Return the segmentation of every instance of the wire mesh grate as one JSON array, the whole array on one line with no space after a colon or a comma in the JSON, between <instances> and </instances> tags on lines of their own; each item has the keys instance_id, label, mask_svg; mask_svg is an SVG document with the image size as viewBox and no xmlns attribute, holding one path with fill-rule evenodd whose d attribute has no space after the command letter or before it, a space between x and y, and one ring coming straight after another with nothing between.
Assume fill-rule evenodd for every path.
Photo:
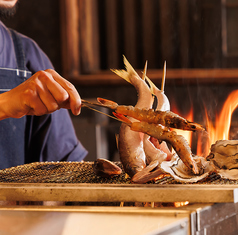
<instances>
[{"instance_id":1,"label":"wire mesh grate","mask_svg":"<svg viewBox=\"0 0 238 235\"><path fill-rule=\"evenodd\" d=\"M108 178L97 176L93 171L93 162L36 162L27 164L5 169L0 170L0 183L74 183L107 184L131 184L130 177L129 179L123 170L121 175ZM233 180L223 179L215 173L211 173L207 178L203 180L192 184L231 184L233 185L238 184L238 180ZM165 176L154 182L149 183L162 184L182 184L175 180L170 176L166 174ZM119 161L114 163L123 169L122 165Z\"/></svg>"}]
</instances>

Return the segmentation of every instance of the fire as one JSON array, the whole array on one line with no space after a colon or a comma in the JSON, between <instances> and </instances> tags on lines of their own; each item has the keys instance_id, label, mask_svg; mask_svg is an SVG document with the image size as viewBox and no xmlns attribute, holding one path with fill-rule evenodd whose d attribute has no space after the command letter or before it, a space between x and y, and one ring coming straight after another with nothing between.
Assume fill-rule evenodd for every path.
<instances>
[{"instance_id":1,"label":"fire","mask_svg":"<svg viewBox=\"0 0 238 235\"><path fill-rule=\"evenodd\" d=\"M180 207L185 206L189 204L189 201L185 201L183 202L174 202L174 207Z\"/></svg>"},{"instance_id":2,"label":"fire","mask_svg":"<svg viewBox=\"0 0 238 235\"><path fill-rule=\"evenodd\" d=\"M184 137L188 142L191 147L192 143L192 132L190 131L186 131L177 129L176 132L179 135L185 136ZM193 109L190 109L189 113L185 115L185 117L184 118L188 120L193 121ZM173 109L173 112L179 114L179 113L176 107L171 108Z\"/></svg>"},{"instance_id":3,"label":"fire","mask_svg":"<svg viewBox=\"0 0 238 235\"><path fill-rule=\"evenodd\" d=\"M237 108L238 104L238 90L234 90L236 91L231 92L225 102L219 115L216 115L215 124L214 126L212 122L209 118L206 111L207 126L207 130L209 137L207 144L209 146L214 143L218 140L227 140L229 139L229 135L232 117L233 111Z\"/></svg>"},{"instance_id":4,"label":"fire","mask_svg":"<svg viewBox=\"0 0 238 235\"><path fill-rule=\"evenodd\" d=\"M201 133L198 135L197 142L197 151L196 153L197 155L206 157L209 153L210 147L213 144L218 140L229 140L229 136L232 117L233 112L237 108L238 104L238 90L234 90L236 91L231 92L227 98L219 114L216 114L215 121L213 122L210 118L206 109L205 107L205 117L206 133ZM176 130L176 131L179 135L183 135L187 140L191 147L192 145L192 138L193 136L191 132ZM188 114L182 116L188 120L193 121L193 109L191 108ZM174 107L174 112L178 114L179 114L178 110Z\"/></svg>"}]
</instances>

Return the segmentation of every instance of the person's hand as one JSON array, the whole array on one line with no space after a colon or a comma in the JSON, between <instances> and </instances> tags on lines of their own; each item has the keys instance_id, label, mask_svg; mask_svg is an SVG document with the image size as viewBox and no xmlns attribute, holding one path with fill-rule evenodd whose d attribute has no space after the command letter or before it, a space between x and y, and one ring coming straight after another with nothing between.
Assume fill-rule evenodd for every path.
<instances>
[{"instance_id":1,"label":"person's hand","mask_svg":"<svg viewBox=\"0 0 238 235\"><path fill-rule=\"evenodd\" d=\"M71 109L72 113L76 115L80 114L81 106L81 99L77 91L73 85L62 77L56 72L53 70L49 69L44 71L40 71L36 73L31 77L27 80L15 88L11 90L0 95L0 120L8 117L19 118L25 115L35 115L39 116L45 114L51 113L61 108Z\"/></svg>"}]
</instances>

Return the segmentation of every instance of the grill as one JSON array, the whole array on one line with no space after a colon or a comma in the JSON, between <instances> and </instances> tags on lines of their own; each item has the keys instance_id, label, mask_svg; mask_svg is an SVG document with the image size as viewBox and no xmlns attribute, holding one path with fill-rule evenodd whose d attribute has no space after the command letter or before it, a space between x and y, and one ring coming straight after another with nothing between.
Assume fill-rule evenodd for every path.
<instances>
[{"instance_id":1,"label":"grill","mask_svg":"<svg viewBox=\"0 0 238 235\"><path fill-rule=\"evenodd\" d=\"M170 229L177 232L182 229L184 234L188 234L189 228L192 235L208 232L207 234L218 234L216 229L224 228L222 231L228 234L237 234L236 216L237 212L238 191L237 187L238 181L222 179L217 174L212 174L205 180L195 183L186 184L177 182L168 175L159 180L142 185L132 184L124 172L119 176L115 176L111 178L104 178L95 175L93 171L93 162L36 162L6 169L0 171L0 201L20 201L21 203L15 207L0 207L0 215L5 218L11 214L13 218L21 218L22 214L30 221L37 215L41 219L42 213L40 212L48 213L48 218L52 216L70 214L71 218L78 216L85 216L85 212L91 216L90 223L83 224L91 229L91 223L94 223L103 216L108 216L106 221L110 218L115 218L116 221L124 215L136 218L138 215L148 217L148 216L157 217L158 221L164 218L176 220L177 225L170 225ZM61 201L66 202L65 206L35 206L31 206L31 202L38 202L40 201ZM175 208L172 202L183 202L188 200L190 205L182 207ZM118 166L122 167L121 162L115 162ZM74 228L78 226L78 217ZM120 207L121 202L124 202L124 207ZM168 234L168 230L167 233L161 233L157 232L156 234ZM155 208L152 208L152 202L157 202L153 204ZM49 223L45 229L49 230ZM25 223L27 227L30 222ZM184 222L186 226L181 226ZM43 228L44 224L40 226Z\"/></svg>"},{"instance_id":2,"label":"grill","mask_svg":"<svg viewBox=\"0 0 238 235\"><path fill-rule=\"evenodd\" d=\"M111 178L104 178L95 175L93 171L93 162L46 162L40 163L36 162L2 170L0 172L0 200L7 201L60 201L97 202L165 202L187 201L199 203L235 202L238 201L238 189L237 187L238 181L222 179L217 174L212 174L205 180L195 183L186 184L177 182L170 176L166 176L159 180L153 183L141 184L132 184L124 172L119 176L115 176ZM121 162L115 162L118 166L122 167Z\"/></svg>"},{"instance_id":3,"label":"grill","mask_svg":"<svg viewBox=\"0 0 238 235\"><path fill-rule=\"evenodd\" d=\"M0 171L0 183L70 183L104 184L131 184L130 180L123 171L121 175L108 178L98 176L97 177L93 171L93 162L37 162L10 168L5 169ZM189 184L206 185L238 185L238 180L222 179L218 174L213 173L205 179L196 183L191 183ZM166 175L155 182L151 182L147 184L167 185L180 184L185 184L175 181L171 176ZM114 163L123 169L122 165L119 161Z\"/></svg>"},{"instance_id":4,"label":"grill","mask_svg":"<svg viewBox=\"0 0 238 235\"><path fill-rule=\"evenodd\" d=\"M93 162L36 162L6 169L0 171L0 182L3 183L9 182L7 183L91 183L111 183L115 184L119 183L122 184L126 183L130 183L129 179L125 179L125 173L117 177L109 178L104 178L96 176L93 171ZM116 163L117 165L121 167L121 163Z\"/></svg>"}]
</instances>

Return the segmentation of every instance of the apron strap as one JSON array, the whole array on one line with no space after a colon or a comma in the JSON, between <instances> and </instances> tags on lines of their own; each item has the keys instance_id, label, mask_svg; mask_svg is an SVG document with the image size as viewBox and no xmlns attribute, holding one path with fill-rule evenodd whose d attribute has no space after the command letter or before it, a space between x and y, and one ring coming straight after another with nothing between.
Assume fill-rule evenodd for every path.
<instances>
[{"instance_id":1,"label":"apron strap","mask_svg":"<svg viewBox=\"0 0 238 235\"><path fill-rule=\"evenodd\" d=\"M17 66L19 70L26 70L25 63L25 57L23 49L22 42L20 37L16 31L12 29L9 29L11 33L11 35L14 45L16 58Z\"/></svg>"}]
</instances>

